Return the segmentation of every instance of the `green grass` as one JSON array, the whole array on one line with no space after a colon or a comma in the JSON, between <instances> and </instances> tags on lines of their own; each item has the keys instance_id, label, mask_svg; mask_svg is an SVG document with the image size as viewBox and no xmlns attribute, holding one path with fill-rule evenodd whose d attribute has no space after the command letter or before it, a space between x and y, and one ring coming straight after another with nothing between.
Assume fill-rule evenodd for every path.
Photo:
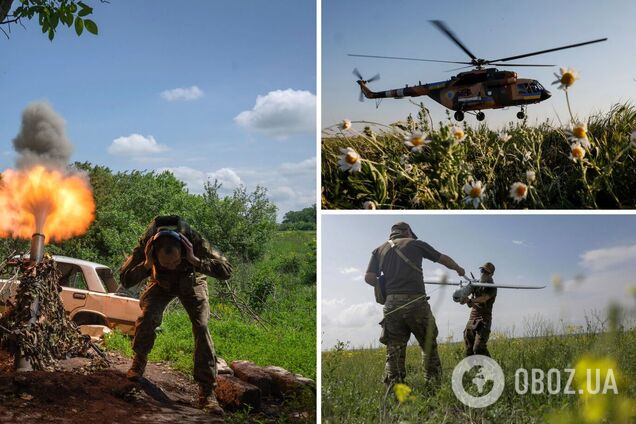
<instances>
[{"instance_id":1,"label":"green grass","mask_svg":"<svg viewBox=\"0 0 636 424\"><path fill-rule=\"evenodd\" d=\"M264 258L256 263L248 263L235 266L236 274L230 284L242 288L243 298L248 298L250 287L254 281L264 275L273 278L272 288L258 314L267 322L267 329L250 319L242 317L233 304L220 302L215 296L215 283L210 283L210 300L212 317L209 326L217 354L229 362L239 359L252 361L259 365L276 365L311 378L316 379L316 290L315 281L309 283L303 280L306 269L315 269L314 232L298 232L289 231L276 233ZM169 361L177 369L189 374L192 370L194 342L189 319L184 309L180 306L165 314L162 325L149 359L153 361ZM128 356L132 354L129 337L116 333L107 338L106 348L119 351ZM299 256L298 267L292 265L288 272L273 271L281 261L294 263L298 261L288 258L295 255Z\"/></svg>"},{"instance_id":2,"label":"green grass","mask_svg":"<svg viewBox=\"0 0 636 424\"><path fill-rule=\"evenodd\" d=\"M413 389L412 397L400 405L391 393L386 405L386 416L382 412L385 387L381 380L384 365L385 349L345 350L341 344L338 349L322 353L322 418L327 423L406 422L431 423L539 423L543 422L562 423L580 423L587 412L577 395L518 395L515 390L514 375L517 368L539 368L547 371L551 368L561 369L561 378L566 380L565 368L573 368L578 360L588 355L599 358L611 358L616 361L618 369L617 383L623 407L630 405L635 409L636 389L636 329L600 333L594 331L582 334L560 335L545 331L549 335L533 338L510 338L503 335L495 335L489 344L491 355L503 368L506 380L503 394L496 403L483 409L471 409L459 402L452 391L450 380L453 368L463 357L463 343L443 343L439 348L444 371L441 387L437 391L424 384L419 346L409 346L407 354L407 385ZM618 417L606 418L619 409L617 403L607 406L605 420L593 421L606 423L631 422L636 416L620 421Z\"/></svg>"},{"instance_id":3,"label":"green grass","mask_svg":"<svg viewBox=\"0 0 636 424\"><path fill-rule=\"evenodd\" d=\"M373 202L378 209L451 209L474 208L465 202L464 186L472 180L486 185L485 194L479 207L493 209L535 208L539 209L636 208L636 181L633 177L633 170L636 165L636 150L630 146L630 135L636 128L636 107L630 103L614 106L611 110L587 118L587 135L591 144L582 160L573 161L570 157L572 142L568 133L571 124L556 125L546 122L531 127L526 121L510 123L502 131L489 128L484 123L472 128L449 120L434 125L426 108L421 103L418 115L388 126L366 122L364 131L331 127L322 132L322 207L326 209L362 209L366 202ZM360 155L362 168L359 172L342 171L338 164L343 148L352 148ZM403 141L413 133L422 133L432 140L419 152L412 152ZM518 181L529 186L526 198L516 203L510 195L511 186ZM453 142L451 132L454 126L462 128L467 138L460 142ZM507 142L498 139L502 132L512 137ZM536 181L528 180L527 171L535 172Z\"/></svg>"}]
</instances>

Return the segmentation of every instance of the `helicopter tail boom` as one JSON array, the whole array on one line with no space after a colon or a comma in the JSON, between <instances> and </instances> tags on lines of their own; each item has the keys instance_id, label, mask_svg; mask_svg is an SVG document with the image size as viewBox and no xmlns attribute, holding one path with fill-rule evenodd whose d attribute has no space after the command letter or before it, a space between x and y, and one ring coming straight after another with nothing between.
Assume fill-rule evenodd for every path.
<instances>
[{"instance_id":1,"label":"helicopter tail boom","mask_svg":"<svg viewBox=\"0 0 636 424\"><path fill-rule=\"evenodd\" d=\"M366 84L366 81L362 80L357 81L361 90L365 97L370 99L391 98L417 97L418 96L429 95L430 89L425 85L420 85L411 87L407 87L399 89L388 90L375 92L369 89Z\"/></svg>"}]
</instances>

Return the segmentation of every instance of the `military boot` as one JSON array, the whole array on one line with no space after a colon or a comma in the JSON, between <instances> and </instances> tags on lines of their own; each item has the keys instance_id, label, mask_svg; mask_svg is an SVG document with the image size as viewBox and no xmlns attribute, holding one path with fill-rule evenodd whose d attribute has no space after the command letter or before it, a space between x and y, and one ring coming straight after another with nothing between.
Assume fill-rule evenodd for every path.
<instances>
[{"instance_id":1,"label":"military boot","mask_svg":"<svg viewBox=\"0 0 636 424\"><path fill-rule=\"evenodd\" d=\"M212 389L209 387L199 385L198 407L210 413L215 415L224 416L224 411L220 406L218 402Z\"/></svg>"},{"instance_id":2,"label":"military boot","mask_svg":"<svg viewBox=\"0 0 636 424\"><path fill-rule=\"evenodd\" d=\"M139 381L143 376L147 362L147 357L139 355L135 355L131 366L127 373L127 378L132 381Z\"/></svg>"}]
</instances>

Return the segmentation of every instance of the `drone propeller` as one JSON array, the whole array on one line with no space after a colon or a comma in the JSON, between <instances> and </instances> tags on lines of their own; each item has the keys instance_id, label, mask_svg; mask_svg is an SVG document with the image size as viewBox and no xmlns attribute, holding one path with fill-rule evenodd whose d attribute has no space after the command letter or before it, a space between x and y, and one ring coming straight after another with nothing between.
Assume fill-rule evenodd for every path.
<instances>
[{"instance_id":1,"label":"drone propeller","mask_svg":"<svg viewBox=\"0 0 636 424\"><path fill-rule=\"evenodd\" d=\"M376 81L380 79L380 75L379 73L368 79L365 79L362 75L357 68L354 68L353 73L353 75L357 77L359 83L366 84ZM361 88L359 95L359 101L362 102L364 101L364 96Z\"/></svg>"}]
</instances>

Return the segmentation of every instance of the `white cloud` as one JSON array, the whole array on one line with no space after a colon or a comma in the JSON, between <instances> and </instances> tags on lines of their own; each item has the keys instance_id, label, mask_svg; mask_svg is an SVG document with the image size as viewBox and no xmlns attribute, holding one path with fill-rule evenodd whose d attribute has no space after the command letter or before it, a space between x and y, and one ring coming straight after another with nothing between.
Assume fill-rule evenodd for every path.
<instances>
[{"instance_id":1,"label":"white cloud","mask_svg":"<svg viewBox=\"0 0 636 424\"><path fill-rule=\"evenodd\" d=\"M212 172L205 172L186 166L181 166L177 167L172 167L162 168L158 170L159 172L168 171L172 173L176 178L184 182L187 186L190 192L197 193L202 193L206 182L216 180L222 184L221 194L229 194L236 188L244 184L236 171L230 168L222 168Z\"/></svg>"},{"instance_id":2,"label":"white cloud","mask_svg":"<svg viewBox=\"0 0 636 424\"><path fill-rule=\"evenodd\" d=\"M631 261L636 260L636 244L632 245L620 246L592 250L584 252L581 256L580 266L596 271L602 270Z\"/></svg>"},{"instance_id":3,"label":"white cloud","mask_svg":"<svg viewBox=\"0 0 636 424\"><path fill-rule=\"evenodd\" d=\"M307 159L300 162L288 163L284 163L280 165L280 169L283 174L293 176L293 175L308 174L314 175L316 172L316 158L315 157Z\"/></svg>"},{"instance_id":4,"label":"white cloud","mask_svg":"<svg viewBox=\"0 0 636 424\"><path fill-rule=\"evenodd\" d=\"M272 91L264 96L258 95L253 109L239 113L234 119L237 124L249 130L260 132L277 139L284 139L293 134L314 132L316 124L316 97L310 91L288 89Z\"/></svg>"},{"instance_id":5,"label":"white cloud","mask_svg":"<svg viewBox=\"0 0 636 424\"><path fill-rule=\"evenodd\" d=\"M322 299L321 303L326 307L330 307L344 305L345 300L343 298L340 298L336 299Z\"/></svg>"},{"instance_id":6,"label":"white cloud","mask_svg":"<svg viewBox=\"0 0 636 424\"><path fill-rule=\"evenodd\" d=\"M128 136L123 136L113 140L112 144L108 147L108 152L113 155L132 156L139 156L164 152L170 149L166 146L158 143L152 135L146 136L146 137L139 134L132 134Z\"/></svg>"},{"instance_id":7,"label":"white cloud","mask_svg":"<svg viewBox=\"0 0 636 424\"><path fill-rule=\"evenodd\" d=\"M382 318L381 306L374 302L353 304L342 310L334 316L330 317L333 324L342 327L363 327L372 323L376 325Z\"/></svg>"},{"instance_id":8,"label":"white cloud","mask_svg":"<svg viewBox=\"0 0 636 424\"><path fill-rule=\"evenodd\" d=\"M207 179L211 181L217 180L224 188L233 190L243 184L242 180L234 170L230 168L221 168L221 169L211 172L207 174Z\"/></svg>"},{"instance_id":9,"label":"white cloud","mask_svg":"<svg viewBox=\"0 0 636 424\"><path fill-rule=\"evenodd\" d=\"M348 267L340 269L340 273L343 274L358 274L362 272L359 268L353 267Z\"/></svg>"},{"instance_id":10,"label":"white cloud","mask_svg":"<svg viewBox=\"0 0 636 424\"><path fill-rule=\"evenodd\" d=\"M171 101L179 101L177 100L188 101L195 100L204 96L204 92L195 85L195 86L180 88L176 88L168 90L161 92L161 96L164 100Z\"/></svg>"},{"instance_id":11,"label":"white cloud","mask_svg":"<svg viewBox=\"0 0 636 424\"><path fill-rule=\"evenodd\" d=\"M186 166L158 168L159 172L170 171L180 180L185 182L190 192L202 194L205 182L216 179L223 184L220 194L225 195L231 194L234 188L242 185L253 191L258 184L268 189L267 197L277 205L279 220L287 211L296 210L313 205L316 201L315 194L315 171L316 157L293 163L283 163L274 167L260 168L223 168L213 171L206 171Z\"/></svg>"}]
</instances>

